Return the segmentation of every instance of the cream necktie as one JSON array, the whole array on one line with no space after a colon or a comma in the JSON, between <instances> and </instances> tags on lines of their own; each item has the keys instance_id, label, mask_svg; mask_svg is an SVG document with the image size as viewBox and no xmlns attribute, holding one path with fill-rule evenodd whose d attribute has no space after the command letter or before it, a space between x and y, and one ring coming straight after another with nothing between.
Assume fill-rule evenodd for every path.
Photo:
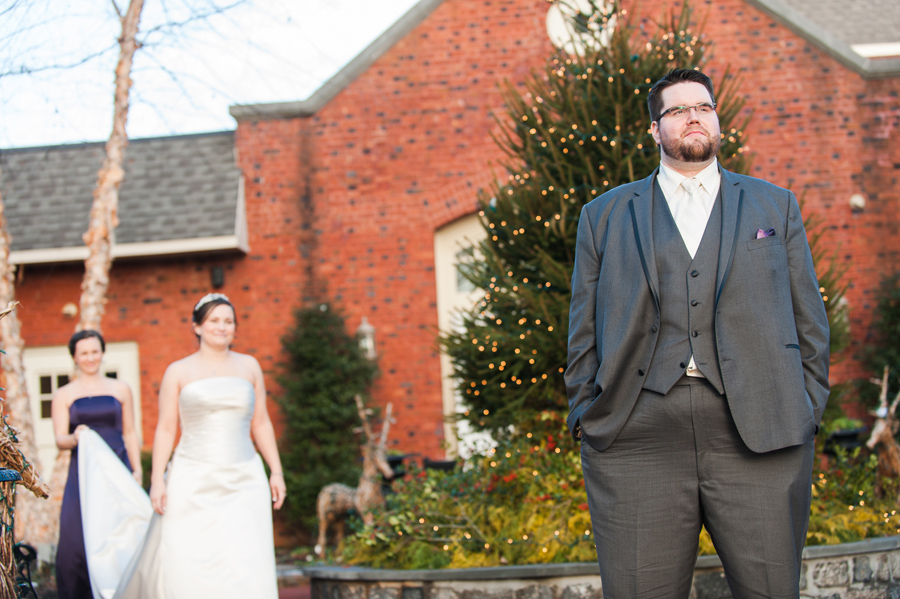
<instances>
[{"instance_id":1,"label":"cream necktie","mask_svg":"<svg viewBox=\"0 0 900 599\"><path fill-rule=\"evenodd\" d=\"M708 217L704 208L701 196L700 183L696 178L687 178L682 181L681 186L685 191L685 195L679 207L676 223L688 251L693 259L700 244ZM685 371L688 376L702 378L705 376L698 370L693 354Z\"/></svg>"},{"instance_id":2,"label":"cream necktie","mask_svg":"<svg viewBox=\"0 0 900 599\"><path fill-rule=\"evenodd\" d=\"M677 228L692 259L693 259L699 247L705 228L708 219L708 215L703 205L702 192L699 181L695 178L686 178L680 184L685 194L676 214L674 215Z\"/></svg>"}]
</instances>

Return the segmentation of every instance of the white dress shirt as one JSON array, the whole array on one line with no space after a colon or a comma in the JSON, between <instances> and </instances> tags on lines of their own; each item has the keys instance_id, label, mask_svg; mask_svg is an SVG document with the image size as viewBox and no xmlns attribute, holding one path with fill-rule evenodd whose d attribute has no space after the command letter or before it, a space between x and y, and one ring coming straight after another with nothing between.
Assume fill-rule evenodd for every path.
<instances>
[{"instance_id":1,"label":"white dress shirt","mask_svg":"<svg viewBox=\"0 0 900 599\"><path fill-rule=\"evenodd\" d=\"M709 217L720 187L721 179L717 161L714 161L694 177L700 184L695 198L689 198L682 183L687 177L661 164L657 178L669 208L691 258L695 256L708 222ZM704 377L696 366L693 354L685 371L688 376ZM689 206L689 201L697 203Z\"/></svg>"},{"instance_id":2,"label":"white dress shirt","mask_svg":"<svg viewBox=\"0 0 900 599\"><path fill-rule=\"evenodd\" d=\"M687 194L681 184L686 177L664 165L660 165L660 170L657 178L669 208L691 258L695 256L704 232L721 183L721 179L717 161L714 161L694 177L700 184L698 199L700 204L694 207L689 207ZM686 218L689 212L692 216Z\"/></svg>"}]
</instances>

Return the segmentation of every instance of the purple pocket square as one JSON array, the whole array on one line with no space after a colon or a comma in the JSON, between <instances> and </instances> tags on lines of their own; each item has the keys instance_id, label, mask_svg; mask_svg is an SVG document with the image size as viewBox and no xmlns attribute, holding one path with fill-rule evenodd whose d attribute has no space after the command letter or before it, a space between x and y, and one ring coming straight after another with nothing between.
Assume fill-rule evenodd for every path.
<instances>
[{"instance_id":1,"label":"purple pocket square","mask_svg":"<svg viewBox=\"0 0 900 599\"><path fill-rule=\"evenodd\" d=\"M768 230L758 229L756 235L756 239L760 239L777 235L774 228L769 228Z\"/></svg>"}]
</instances>

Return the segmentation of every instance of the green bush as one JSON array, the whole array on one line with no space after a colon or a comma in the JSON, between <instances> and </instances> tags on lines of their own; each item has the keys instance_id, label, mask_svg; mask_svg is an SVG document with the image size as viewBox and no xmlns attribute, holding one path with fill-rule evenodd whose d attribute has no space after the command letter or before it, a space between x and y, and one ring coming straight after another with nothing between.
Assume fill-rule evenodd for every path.
<instances>
[{"instance_id":1,"label":"green bush","mask_svg":"<svg viewBox=\"0 0 900 599\"><path fill-rule=\"evenodd\" d=\"M544 413L540 429L554 429L558 432L540 437L523 433L503 440L491 453L474 458L453 472L413 470L406 478L393 484L395 492L389 495L384 506L375 510L375 522L371 527L355 522L356 534L345 541L342 550L343 559L350 563L390 569L427 569L595 561L596 554L580 463L580 453L566 431L561 417L553 413ZM883 481L884 497L875 496L876 455L857 450L850 453L839 451L837 457L817 467L813 477L813 497L807 545L842 543L900 534L900 520L896 515L897 481ZM707 532L702 532L700 542L701 554L715 553Z\"/></svg>"},{"instance_id":2,"label":"green bush","mask_svg":"<svg viewBox=\"0 0 900 599\"><path fill-rule=\"evenodd\" d=\"M596 557L578 450L565 429L562 417L552 413L544 413L541 429L554 428L556 433L540 437L526 433L506 439L487 455L476 457L451 472L413 470L405 479L394 483L394 492L387 497L385 506L377 510L373 526L359 527L357 534L345 542L341 552L345 561L387 568L452 568L523 564L591 561Z\"/></svg>"},{"instance_id":3,"label":"green bush","mask_svg":"<svg viewBox=\"0 0 900 599\"><path fill-rule=\"evenodd\" d=\"M283 392L274 396L282 412L285 429L280 441L282 459L289 498L282 510L289 525L300 531L311 532L316 528L316 496L324 485L335 482L356 486L360 477L359 454L359 437L352 432L359 426L359 418L354 396L358 394L365 396L377 372L376 366L364 357L354 336L348 334L342 313L326 303L299 309L295 313L295 326L281 340L288 359L279 380Z\"/></svg>"},{"instance_id":4,"label":"green bush","mask_svg":"<svg viewBox=\"0 0 900 599\"><path fill-rule=\"evenodd\" d=\"M897 342L900 337L900 272L894 272L884 277L875 296L877 303L874 311L872 324L866 338L866 348L864 352L864 364L873 377L881 379L884 367L888 366L890 370L888 385L892 395L900 386L900 346ZM867 381L861 381L861 394L871 406L877 404L880 388Z\"/></svg>"},{"instance_id":5,"label":"green bush","mask_svg":"<svg viewBox=\"0 0 900 599\"><path fill-rule=\"evenodd\" d=\"M835 544L900 534L900 520L897 516L897 501L900 484L895 480L881 480L883 491L880 498L876 492L876 480L877 458L876 454L858 448L850 452L839 449L835 458L825 467L819 467L814 474L812 507L807 545Z\"/></svg>"}]
</instances>

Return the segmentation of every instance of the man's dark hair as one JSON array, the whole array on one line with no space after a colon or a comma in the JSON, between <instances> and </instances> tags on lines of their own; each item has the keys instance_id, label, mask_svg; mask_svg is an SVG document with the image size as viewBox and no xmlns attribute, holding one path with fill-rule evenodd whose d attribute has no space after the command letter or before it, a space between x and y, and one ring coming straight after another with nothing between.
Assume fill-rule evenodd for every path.
<instances>
[{"instance_id":1,"label":"man's dark hair","mask_svg":"<svg viewBox=\"0 0 900 599\"><path fill-rule=\"evenodd\" d=\"M663 105L662 94L663 90L671 86L679 83L692 82L699 83L705 86L714 105L715 101L714 89L712 81L708 76L698 70L686 69L673 69L667 74L653 85L648 95L648 107L652 122L658 121L663 110Z\"/></svg>"},{"instance_id":2,"label":"man's dark hair","mask_svg":"<svg viewBox=\"0 0 900 599\"><path fill-rule=\"evenodd\" d=\"M101 351L105 353L105 343L104 339L100 333L94 330L83 330L75 333L70 339L68 345L68 349L71 356L74 357L76 346L79 341L90 338L97 338L101 345Z\"/></svg>"}]
</instances>

